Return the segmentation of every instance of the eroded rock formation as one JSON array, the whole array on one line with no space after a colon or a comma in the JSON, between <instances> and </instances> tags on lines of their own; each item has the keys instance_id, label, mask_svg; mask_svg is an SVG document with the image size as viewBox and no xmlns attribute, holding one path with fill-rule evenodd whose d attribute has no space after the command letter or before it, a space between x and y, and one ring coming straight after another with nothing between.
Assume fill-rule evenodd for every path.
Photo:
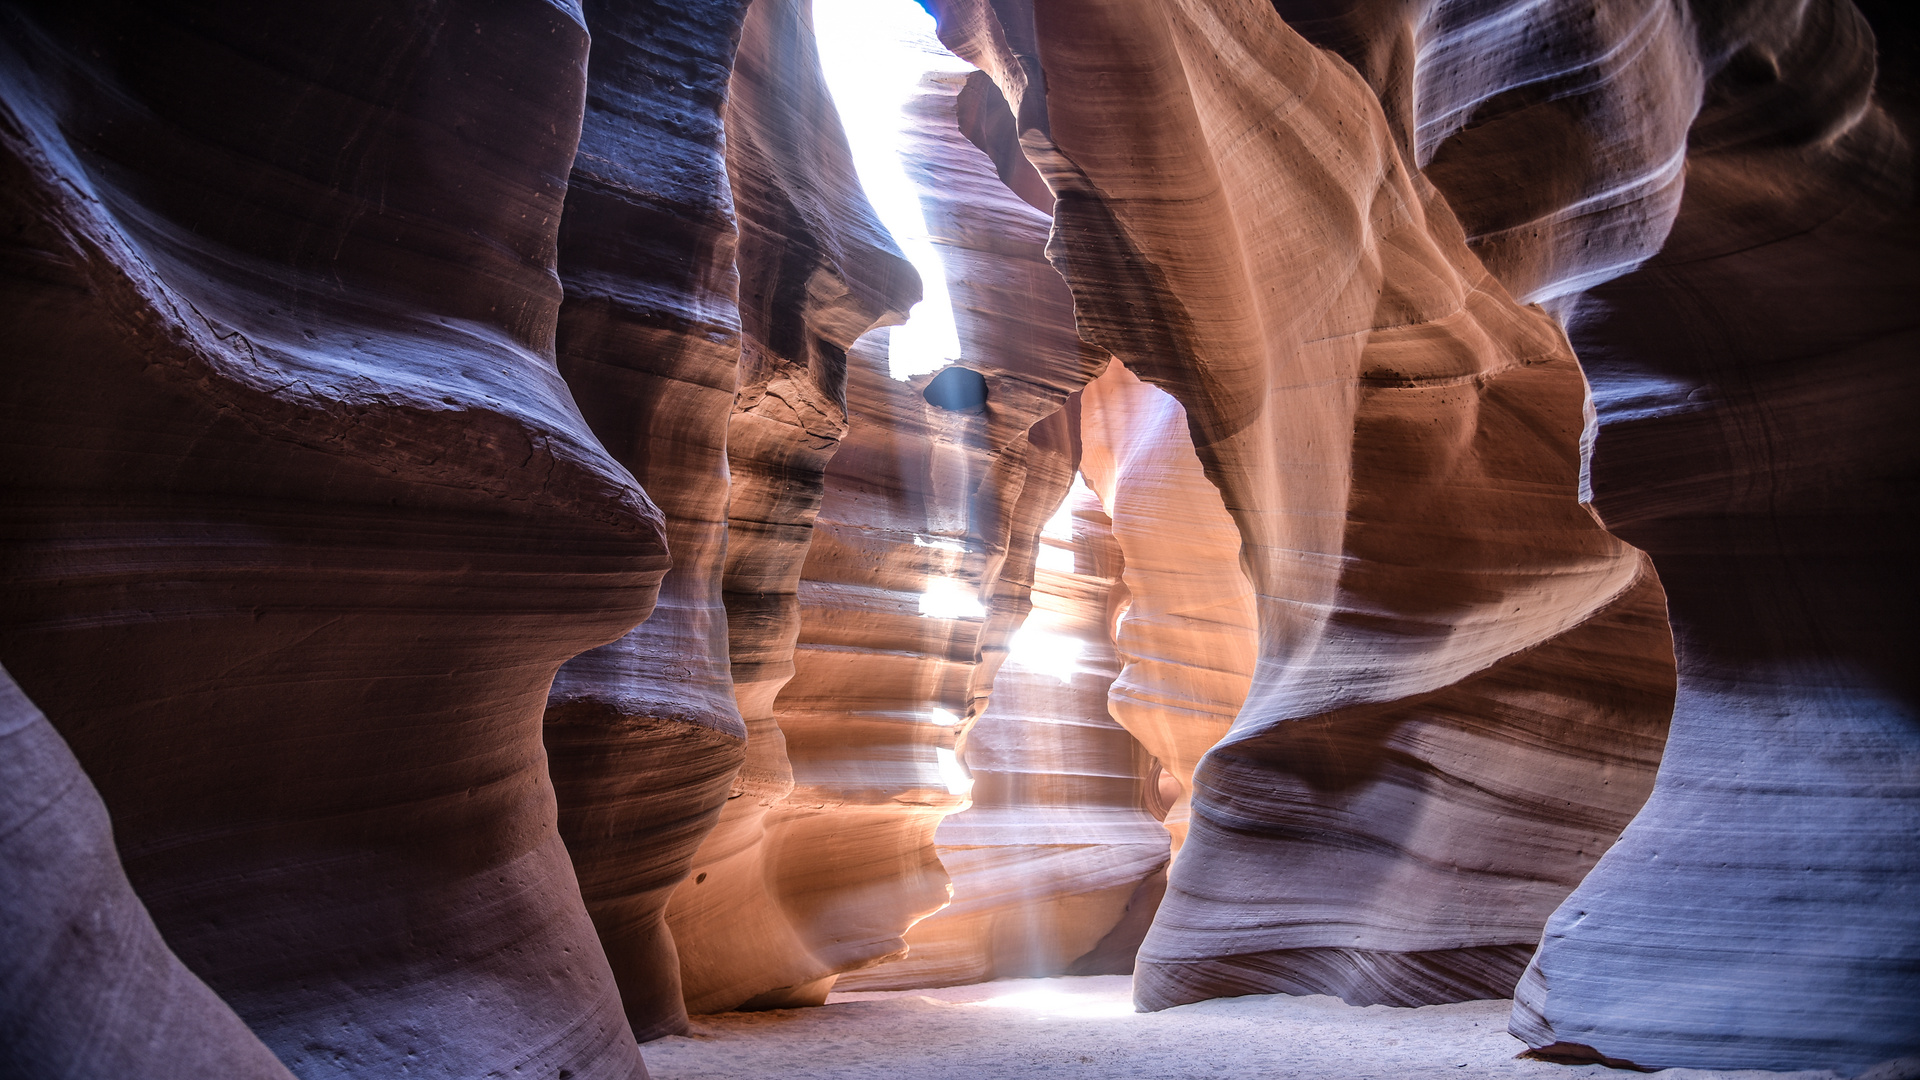
<instances>
[{"instance_id":1,"label":"eroded rock formation","mask_svg":"<svg viewBox=\"0 0 1920 1080\"><path fill-rule=\"evenodd\" d=\"M0 1039L0 1074L19 1077L140 1076L183 1080L216 1075L251 1080L290 1080L291 1075L230 1009L170 952L121 869L105 806L59 735L5 673L0 670L0 872L8 895L0 910Z\"/></svg>"},{"instance_id":2,"label":"eroded rock formation","mask_svg":"<svg viewBox=\"0 0 1920 1080\"><path fill-rule=\"evenodd\" d=\"M1141 805L1133 741L1103 716L1111 653L1106 624L1113 566L1089 581L1055 580L1035 565L1042 525L1059 505L1075 468L1073 419L1062 405L1107 359L1072 333L1070 296L1043 256L1048 219L1001 184L994 161L962 135L982 80L932 76L911 106L908 151L933 237L943 253L965 365L934 376L902 416L874 413L857 431L885 457L836 463L835 473L862 504L881 497L895 507L883 520L851 501L809 567L809 579L848 580L847 567L912 555L933 578L888 577L891 588L962 589L985 600L980 618L953 622L942 652L952 674L917 681L951 687L935 697L911 690L899 704L962 722L962 737L936 752L959 753L982 770L970 780L977 802L963 817L941 825L939 851L957 901L907 937L908 957L847 983L854 986L907 985L922 979L951 983L1006 973L1052 973L1064 970L1112 929L1138 885L1164 861L1164 841ZM1023 641L1088 648L1086 672L1066 677L1040 657L1002 669L1001 661ZM841 646L861 619L849 596L822 597ZM977 371L983 400L972 406L939 384ZM888 535L916 513L925 514L924 536ZM1033 775L1054 770L1080 779L1046 783ZM916 442L931 441L931 456L920 464ZM924 819L918 840L927 845L934 820ZM895 630L891 647L913 637ZM890 642L885 631L866 646Z\"/></svg>"},{"instance_id":3,"label":"eroded rock formation","mask_svg":"<svg viewBox=\"0 0 1920 1080\"><path fill-rule=\"evenodd\" d=\"M1124 665L1110 692L1109 711L1162 765L1166 823L1176 853L1187 836L1195 772L1202 756L1227 734L1249 691L1258 654L1254 592L1240 566L1240 535L1193 449L1184 408L1166 392L1133 376L1116 361L1082 394L1082 470L1111 516L1113 536L1123 554L1128 598L1113 633Z\"/></svg>"},{"instance_id":4,"label":"eroded rock formation","mask_svg":"<svg viewBox=\"0 0 1920 1080\"><path fill-rule=\"evenodd\" d=\"M678 957L664 920L665 906L723 805L745 752L746 731L733 697L721 579L729 484L726 447L741 345L734 260L735 228L723 146L722 113L746 0L713 4L591 4L585 13L593 39L581 145L570 174L559 240L559 269L565 294L556 333L559 367L594 432L662 509L672 563L650 618L621 639L563 665L549 699L545 739L560 806L560 828L639 1040L686 1029Z\"/></svg>"},{"instance_id":5,"label":"eroded rock formation","mask_svg":"<svg viewBox=\"0 0 1920 1080\"><path fill-rule=\"evenodd\" d=\"M645 1073L559 836L539 720L553 671L571 655L619 636L648 613L666 563L659 512L587 430L553 364L555 237L579 123L588 36L575 11L543 4L450 10L101 3L7 9L4 48L5 335L10 352L0 429L7 432L0 659L60 731L106 801L127 873L169 946L294 1070L307 1078L411 1069L455 1076L524 1070L622 1079Z\"/></svg>"},{"instance_id":6,"label":"eroded rock formation","mask_svg":"<svg viewBox=\"0 0 1920 1080\"><path fill-rule=\"evenodd\" d=\"M911 158L954 301L962 354L937 375L890 379L883 334L915 301L915 276L861 194L816 57L806 0L278 6L82 0L0 6L0 440L0 664L0 823L1 1049L7 1069L39 1076L644 1076L637 1045L705 1010L814 1003L840 975L869 986L1125 967L1165 885L1136 986L1145 1007L1273 989L1406 1004L1518 992L1513 1031L1553 1060L1851 1070L1920 1050L1920 847L1912 662L1916 241L1911 36L1880 42L1895 92L1875 95L1874 36L1846 1L938 0L942 37L983 72L933 78L910 111ZM1073 572L1042 564L1040 531L1080 467L1090 485ZM1051 632L1080 651L1055 672L1035 644Z\"/></svg>"},{"instance_id":7,"label":"eroded rock formation","mask_svg":"<svg viewBox=\"0 0 1920 1080\"><path fill-rule=\"evenodd\" d=\"M1667 586L1681 672L1671 740L1648 806L1554 917L1517 993L1513 1032L1556 1059L1629 1061L1644 1067L1838 1068L1850 1074L1885 1059L1920 1056L1920 720L1910 629L1920 448L1911 420L1920 404L1913 297L1920 293L1920 223L1915 217L1912 113L1899 126L1872 97L1871 31L1848 3L1816 3L1750 27L1711 84L1691 136L1685 200L1665 249L1641 271L1592 292L1573 333L1592 376L1601 425L1592 463L1595 504L1611 529L1650 552ZM1911 63L1911 39L1890 54Z\"/></svg>"},{"instance_id":8,"label":"eroded rock formation","mask_svg":"<svg viewBox=\"0 0 1920 1080\"><path fill-rule=\"evenodd\" d=\"M768 842L766 812L787 798L795 782L773 701L791 677L799 623L799 582L825 486L825 470L846 430L847 350L867 329L900 321L919 294L916 276L877 221L860 190L839 124L821 77L806 6L792 0L764 0L749 9L726 106L727 160L739 222L741 345L738 392L726 430L729 471L728 539L722 577L735 696L748 734L746 757L720 818L670 905L668 921L679 948L686 1003L694 1011L719 1011L822 976L782 897Z\"/></svg>"},{"instance_id":9,"label":"eroded rock formation","mask_svg":"<svg viewBox=\"0 0 1920 1080\"><path fill-rule=\"evenodd\" d=\"M1584 382L1558 326L1516 303L1470 252L1445 200L1412 169L1369 86L1281 23L1268 4L1042 5L1030 14L956 4L942 14L949 45L989 70L1013 104L1024 148L1056 194L1054 260L1073 287L1081 330L1184 405L1199 457L1237 524L1259 614L1262 652L1246 708L1195 776L1192 828L1142 956L1135 993L1148 1008L1222 994L1294 989L1395 1004L1501 994L1516 979L1542 923L1632 814L1650 787L1671 695L1671 660L1657 586L1642 555L1609 536L1577 500Z\"/></svg>"},{"instance_id":10,"label":"eroded rock formation","mask_svg":"<svg viewBox=\"0 0 1920 1080\"><path fill-rule=\"evenodd\" d=\"M1064 431L1029 437L1104 360L1059 321L1064 290L1039 250L1046 219L1005 192L987 159L960 136L953 117L957 82L937 83L919 108L921 184L939 197L929 202L929 224L947 254L964 350L956 378L975 381L979 401L933 388L937 375L899 383L886 375L884 353L863 344L844 361L847 429L825 470L818 524L788 550L805 554L805 565L786 564L783 590L736 602L758 628L774 621L758 608L777 596L798 621L785 645L788 669L756 660L769 675L756 687L735 664L742 704L750 723L764 710L769 757L783 747L791 788L770 784L708 843L719 857L677 893L669 918L682 945L698 937L702 960L687 966L689 1007L699 1011L818 1002L838 975L900 954L906 928L946 903L948 881L933 848L938 819L964 805L964 793L940 767L940 753L954 753L955 724L979 714L1009 636L1026 612L1033 546L1073 471ZM1054 299L1045 319L1032 319L1030 296ZM758 752L750 738L748 775Z\"/></svg>"},{"instance_id":11,"label":"eroded rock formation","mask_svg":"<svg viewBox=\"0 0 1920 1080\"><path fill-rule=\"evenodd\" d=\"M1097 500L1082 486L1051 520L1067 519L1062 536L1045 535L1040 549L1055 555L1019 572L1033 578L1032 609L1009 644L1009 656L994 678L992 698L961 741L973 805L941 822L935 834L938 855L953 883L953 903L912 927L905 958L838 979L835 990L898 989L979 982L1000 978L1127 970L1163 886L1169 840L1148 808L1156 775L1151 756L1107 714L1108 691L1119 668L1109 629L1126 593L1118 581L1119 552Z\"/></svg>"},{"instance_id":12,"label":"eroded rock formation","mask_svg":"<svg viewBox=\"0 0 1920 1080\"><path fill-rule=\"evenodd\" d=\"M1473 250L1515 298L1563 312L1582 289L1627 271L1660 248L1681 197L1687 129L1702 97L1692 11L1665 0L1442 1L1413 6L1367 0L1330 4L1308 0L1277 0L1275 8L1291 29L1349 62L1374 91L1401 155L1444 193Z\"/></svg>"}]
</instances>

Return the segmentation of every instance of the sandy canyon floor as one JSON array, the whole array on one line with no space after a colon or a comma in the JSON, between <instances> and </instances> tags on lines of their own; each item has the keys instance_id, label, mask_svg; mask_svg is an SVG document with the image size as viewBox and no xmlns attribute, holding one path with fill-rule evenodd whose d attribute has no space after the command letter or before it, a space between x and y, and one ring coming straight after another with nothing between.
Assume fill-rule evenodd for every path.
<instances>
[{"instance_id":1,"label":"sandy canyon floor","mask_svg":"<svg viewBox=\"0 0 1920 1080\"><path fill-rule=\"evenodd\" d=\"M1351 1007L1332 997L1254 996L1201 1002L1153 1014L1133 1013L1129 977L1098 977L1006 980L955 988L836 994L821 1008L694 1017L692 1035L658 1040L643 1048L654 1080L866 1080L870 1078L945 1080L1156 1078L1257 1078L1263 1080L1415 1080L1419 1078L1622 1078L1641 1075L1597 1066L1570 1067L1515 1057L1525 1046L1505 1032L1510 1001L1485 1001L1417 1008ZM1832 1080L1833 1072L1715 1072L1674 1068L1652 1075L1675 1080Z\"/></svg>"}]
</instances>

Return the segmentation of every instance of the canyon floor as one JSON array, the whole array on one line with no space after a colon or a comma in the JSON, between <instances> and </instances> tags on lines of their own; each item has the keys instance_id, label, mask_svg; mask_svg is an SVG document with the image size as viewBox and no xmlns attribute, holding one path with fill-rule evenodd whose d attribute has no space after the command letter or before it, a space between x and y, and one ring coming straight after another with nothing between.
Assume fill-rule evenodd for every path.
<instances>
[{"instance_id":1,"label":"canyon floor","mask_svg":"<svg viewBox=\"0 0 1920 1080\"><path fill-rule=\"evenodd\" d=\"M824 1007L695 1017L692 1034L648 1043L644 1054L654 1080L860 1080L903 1077L925 1080L1176 1078L1248 1077L1263 1080L1395 1080L1478 1077L1572 1080L1639 1075L1597 1066L1571 1067L1515 1057L1526 1047L1505 1031L1510 1001L1483 1001L1416 1008L1352 1007L1333 997L1269 995L1212 1000L1149 1014L1132 1012L1130 977L1017 979L950 988L835 994ZM1675 1069L1652 1074L1670 1080L1834 1080L1834 1072L1711 1071Z\"/></svg>"}]
</instances>

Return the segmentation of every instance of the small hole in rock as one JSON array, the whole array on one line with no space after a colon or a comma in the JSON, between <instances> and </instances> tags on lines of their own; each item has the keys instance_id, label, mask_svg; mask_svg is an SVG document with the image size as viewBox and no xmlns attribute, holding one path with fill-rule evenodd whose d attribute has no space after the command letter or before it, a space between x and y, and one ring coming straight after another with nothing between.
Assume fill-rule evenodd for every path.
<instances>
[{"instance_id":1,"label":"small hole in rock","mask_svg":"<svg viewBox=\"0 0 1920 1080\"><path fill-rule=\"evenodd\" d=\"M923 395L928 402L938 408L959 412L977 412L984 408L988 394L986 382L981 373L956 365L941 370L924 389Z\"/></svg>"},{"instance_id":2,"label":"small hole in rock","mask_svg":"<svg viewBox=\"0 0 1920 1080\"><path fill-rule=\"evenodd\" d=\"M696 884L704 883L707 877L707 873L702 872L695 877Z\"/></svg>"}]
</instances>

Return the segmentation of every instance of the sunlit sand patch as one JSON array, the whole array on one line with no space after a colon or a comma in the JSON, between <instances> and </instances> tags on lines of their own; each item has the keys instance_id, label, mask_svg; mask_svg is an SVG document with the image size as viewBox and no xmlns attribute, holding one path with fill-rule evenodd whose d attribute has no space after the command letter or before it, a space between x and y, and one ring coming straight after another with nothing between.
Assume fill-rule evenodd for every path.
<instances>
[{"instance_id":1,"label":"sunlit sand patch","mask_svg":"<svg viewBox=\"0 0 1920 1080\"><path fill-rule=\"evenodd\" d=\"M1049 1080L1058 1077L1104 1080L1111 1078L1275 1080L1611 1080L1637 1075L1596 1066L1573 1067L1515 1057L1526 1047L1506 1032L1510 1001L1481 1001L1416 1008L1356 1007L1326 996L1260 995L1200 1002L1156 1013L1133 1012L1129 976L1005 980L955 987L831 995L823 1008L693 1017L693 1035L650 1042L643 1049L654 1080ZM1670 1070L1652 1075L1667 1080L1837 1080L1832 1072L1771 1073Z\"/></svg>"}]
</instances>

